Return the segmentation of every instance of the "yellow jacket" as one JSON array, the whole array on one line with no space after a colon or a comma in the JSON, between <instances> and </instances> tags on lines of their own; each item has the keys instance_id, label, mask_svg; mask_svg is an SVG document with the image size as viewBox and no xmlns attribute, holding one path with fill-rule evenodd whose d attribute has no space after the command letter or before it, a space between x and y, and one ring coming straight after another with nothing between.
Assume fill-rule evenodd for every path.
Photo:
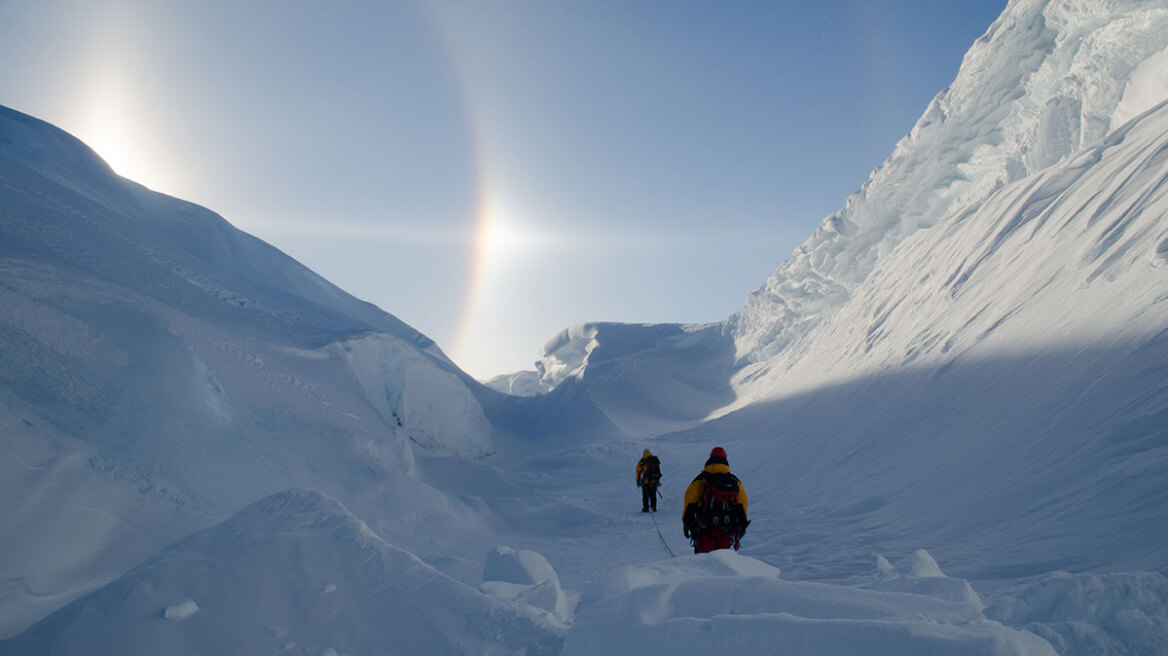
<instances>
[{"instance_id":1,"label":"yellow jacket","mask_svg":"<svg viewBox=\"0 0 1168 656\"><path fill-rule=\"evenodd\" d=\"M687 508L692 504L700 504L704 492L705 482L700 475L690 483L685 492L683 507L683 522ZM743 485L739 480L736 502L742 507L743 517L747 517L748 498ZM704 473L730 473L729 465L720 463L710 463L705 466Z\"/></svg>"},{"instance_id":2,"label":"yellow jacket","mask_svg":"<svg viewBox=\"0 0 1168 656\"><path fill-rule=\"evenodd\" d=\"M646 472L648 468L647 459L655 455L646 449L644 454L638 462L636 466L636 482L638 486L642 484L642 477Z\"/></svg>"}]
</instances>

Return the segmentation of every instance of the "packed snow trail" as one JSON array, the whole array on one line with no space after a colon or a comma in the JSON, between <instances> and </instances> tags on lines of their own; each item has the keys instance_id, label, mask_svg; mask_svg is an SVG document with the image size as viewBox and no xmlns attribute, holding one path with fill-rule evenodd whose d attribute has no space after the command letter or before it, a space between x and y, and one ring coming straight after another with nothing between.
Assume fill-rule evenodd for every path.
<instances>
[{"instance_id":1,"label":"packed snow trail","mask_svg":"<svg viewBox=\"0 0 1168 656\"><path fill-rule=\"evenodd\" d=\"M720 636L742 633L742 648L763 653L774 648L764 636L784 636L792 643L791 654L870 654L865 641L888 640L888 653L915 653L890 636L912 635L918 629L899 623L905 599L863 598L873 592L919 595L907 599L938 633L923 640L929 654L1058 654L1073 656L1163 653L1168 644L1168 576L1154 572L1105 577L1059 573L1030 579L965 581L942 574L951 569L993 569L996 554L985 551L974 561L934 561L910 536L888 537L892 527L875 527L873 504L858 503L827 513L780 494L756 456L750 433L730 434L715 428L702 434L680 433L647 442L604 440L544 453L502 474L514 485L515 496L486 501L509 528L499 539L509 546L541 552L558 572L564 588L584 593L566 643L565 653L636 653L628 645L647 645L648 635L669 645L676 637L679 653L702 653L703 631L680 640L668 627L693 622ZM751 495L751 526L738 553L727 550L713 554L664 556L661 545L681 536L681 491L701 467L714 444L726 446L730 465ZM639 494L627 474L646 445L662 460L661 521L643 522ZM741 591L745 603L725 607L709 606L702 586ZM853 625L854 604L871 602L892 613L863 628ZM630 619L647 613L663 623L642 624ZM779 579L776 567L781 564L793 572ZM724 626L717 616L743 616ZM935 616L937 598L950 610ZM751 583L759 569L775 572ZM809 607L809 598L834 600ZM836 629L849 638L830 642ZM581 640L591 632L611 637ZM751 606L765 598L775 605ZM624 612L602 610L613 604ZM965 609L954 615L953 603Z\"/></svg>"}]
</instances>

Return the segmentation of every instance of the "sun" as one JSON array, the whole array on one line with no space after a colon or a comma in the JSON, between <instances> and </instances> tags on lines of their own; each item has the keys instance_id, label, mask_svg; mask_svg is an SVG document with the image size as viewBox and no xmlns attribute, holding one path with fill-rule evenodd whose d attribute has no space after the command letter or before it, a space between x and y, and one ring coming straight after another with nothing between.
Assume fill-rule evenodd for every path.
<instances>
[{"instance_id":1,"label":"sun","mask_svg":"<svg viewBox=\"0 0 1168 656\"><path fill-rule=\"evenodd\" d=\"M104 130L88 138L88 144L117 174L130 179L139 180L144 169L139 163L141 158L135 155L131 136L111 130Z\"/></svg>"},{"instance_id":2,"label":"sun","mask_svg":"<svg viewBox=\"0 0 1168 656\"><path fill-rule=\"evenodd\" d=\"M125 71L125 67L116 65L117 61L97 57L91 62L86 84L79 88L78 101L73 104L72 116L66 123L67 128L100 156L117 174L155 190L173 194L181 191L175 171L173 158L165 156L159 144L166 142L148 111L149 104L144 99L148 97Z\"/></svg>"},{"instance_id":3,"label":"sun","mask_svg":"<svg viewBox=\"0 0 1168 656\"><path fill-rule=\"evenodd\" d=\"M115 91L106 90L89 106L79 136L119 175L151 187L158 186L157 167L151 166L143 144L142 123L134 119L134 112L123 97L117 96Z\"/></svg>"},{"instance_id":4,"label":"sun","mask_svg":"<svg viewBox=\"0 0 1168 656\"><path fill-rule=\"evenodd\" d=\"M531 240L527 231L515 222L493 214L486 219L486 223L482 229L482 247L490 259L497 262L519 254Z\"/></svg>"}]
</instances>

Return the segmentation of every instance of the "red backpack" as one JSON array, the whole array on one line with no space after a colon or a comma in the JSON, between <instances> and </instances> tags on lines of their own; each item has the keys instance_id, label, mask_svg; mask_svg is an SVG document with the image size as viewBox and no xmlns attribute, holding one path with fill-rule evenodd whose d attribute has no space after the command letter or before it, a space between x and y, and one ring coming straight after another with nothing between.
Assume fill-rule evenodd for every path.
<instances>
[{"instance_id":1,"label":"red backpack","mask_svg":"<svg viewBox=\"0 0 1168 656\"><path fill-rule=\"evenodd\" d=\"M737 535L743 512L737 502L739 490L739 480L732 474L703 472L700 477L704 480L704 488L698 511L698 520L704 529L722 531L730 535Z\"/></svg>"}]
</instances>

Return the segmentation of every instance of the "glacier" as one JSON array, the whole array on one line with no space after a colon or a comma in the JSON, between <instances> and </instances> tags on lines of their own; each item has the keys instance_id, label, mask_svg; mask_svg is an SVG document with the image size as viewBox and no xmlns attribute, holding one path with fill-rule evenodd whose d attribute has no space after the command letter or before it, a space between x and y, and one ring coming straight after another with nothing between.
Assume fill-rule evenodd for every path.
<instances>
[{"instance_id":1,"label":"glacier","mask_svg":"<svg viewBox=\"0 0 1168 656\"><path fill-rule=\"evenodd\" d=\"M728 320L708 325L629 325L598 321L567 328L544 344L538 369L479 384L403 321L351 296L210 211L118 178L83 143L42 121L0 107L0 543L0 654L211 652L350 654L391 651L450 654L702 653L725 646L752 653L851 654L1161 654L1168 650L1168 35L1168 7L1156 1L1013 0L966 56L960 72L881 167ZM751 495L751 528L740 551L689 556L679 523L683 487L717 443ZM641 514L632 467L645 446L663 459L661 514Z\"/></svg>"}]
</instances>

